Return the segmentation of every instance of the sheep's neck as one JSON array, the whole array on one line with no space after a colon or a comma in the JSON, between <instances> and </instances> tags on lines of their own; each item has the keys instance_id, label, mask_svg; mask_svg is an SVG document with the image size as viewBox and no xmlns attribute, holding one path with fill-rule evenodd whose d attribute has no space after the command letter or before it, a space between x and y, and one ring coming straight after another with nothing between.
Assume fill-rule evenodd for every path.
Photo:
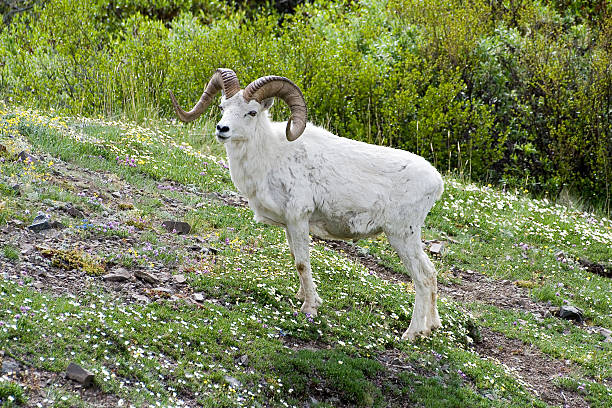
<instances>
[{"instance_id":1,"label":"sheep's neck","mask_svg":"<svg viewBox=\"0 0 612 408\"><path fill-rule=\"evenodd\" d=\"M277 148L276 143L276 138L270 137L270 132L258 132L246 141L231 142L226 145L226 150L229 163L231 177L234 184L240 192L248 197L254 197L257 190L258 183L265 179L272 166Z\"/></svg>"}]
</instances>

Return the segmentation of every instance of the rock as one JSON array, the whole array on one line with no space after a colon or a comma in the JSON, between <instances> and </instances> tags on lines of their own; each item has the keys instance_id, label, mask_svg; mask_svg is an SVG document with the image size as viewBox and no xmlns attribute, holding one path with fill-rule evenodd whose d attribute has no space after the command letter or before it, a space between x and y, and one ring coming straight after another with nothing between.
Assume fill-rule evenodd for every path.
<instances>
[{"instance_id":1,"label":"rock","mask_svg":"<svg viewBox=\"0 0 612 408\"><path fill-rule=\"evenodd\" d=\"M69 203L60 208L72 217L75 218L84 218L85 216L82 210L78 208L73 206L73 205Z\"/></svg>"},{"instance_id":2,"label":"rock","mask_svg":"<svg viewBox=\"0 0 612 408\"><path fill-rule=\"evenodd\" d=\"M9 357L5 357L2 360L1 374L9 374L16 373L20 371L21 371L21 365L15 360Z\"/></svg>"},{"instance_id":3,"label":"rock","mask_svg":"<svg viewBox=\"0 0 612 408\"><path fill-rule=\"evenodd\" d=\"M174 292L171 288L165 287L163 287L159 286L161 287L156 287L152 289L154 291L159 293L160 294L166 294L170 295L174 293Z\"/></svg>"},{"instance_id":4,"label":"rock","mask_svg":"<svg viewBox=\"0 0 612 408\"><path fill-rule=\"evenodd\" d=\"M178 275L173 275L174 281L179 284L182 284L186 282L186 277L182 274L176 274Z\"/></svg>"},{"instance_id":5,"label":"rock","mask_svg":"<svg viewBox=\"0 0 612 408\"><path fill-rule=\"evenodd\" d=\"M38 232L46 229L50 229L51 227L50 225L48 216L44 214L39 214L39 215L35 217L32 223L28 228L35 232Z\"/></svg>"},{"instance_id":6,"label":"rock","mask_svg":"<svg viewBox=\"0 0 612 408\"><path fill-rule=\"evenodd\" d=\"M606 343L612 343L612 330L610 330L606 328L601 327L595 330L604 336L604 338L603 342Z\"/></svg>"},{"instance_id":7,"label":"rock","mask_svg":"<svg viewBox=\"0 0 612 408\"><path fill-rule=\"evenodd\" d=\"M51 222L49 217L45 214L41 214L34 218L32 224L28 228L35 232L39 232L50 229L63 229L64 225L57 221L53 221Z\"/></svg>"},{"instance_id":8,"label":"rock","mask_svg":"<svg viewBox=\"0 0 612 408\"><path fill-rule=\"evenodd\" d=\"M581 324L584 322L583 313L581 310L574 306L568 305L564 305L559 309L558 316L561 318L569 320L574 320Z\"/></svg>"},{"instance_id":9,"label":"rock","mask_svg":"<svg viewBox=\"0 0 612 408\"><path fill-rule=\"evenodd\" d=\"M133 276L130 272L123 268L119 268L119 269L113 272L107 274L102 277L103 280L113 282L123 282L128 280Z\"/></svg>"},{"instance_id":10,"label":"rock","mask_svg":"<svg viewBox=\"0 0 612 408\"><path fill-rule=\"evenodd\" d=\"M233 377L227 375L223 377L225 378L224 379L232 388L237 389L241 387L241 385L240 381Z\"/></svg>"},{"instance_id":11,"label":"rock","mask_svg":"<svg viewBox=\"0 0 612 408\"><path fill-rule=\"evenodd\" d=\"M205 298L203 297L205 296L201 293L194 293L193 295L193 299L198 302L203 302Z\"/></svg>"},{"instance_id":12,"label":"rock","mask_svg":"<svg viewBox=\"0 0 612 408\"><path fill-rule=\"evenodd\" d=\"M118 191L114 191L116 192L112 192L111 195L116 198L121 198L122 196L122 194Z\"/></svg>"},{"instance_id":13,"label":"rock","mask_svg":"<svg viewBox=\"0 0 612 408\"><path fill-rule=\"evenodd\" d=\"M154 284L159 282L159 279L155 276L145 271L139 270L134 271L134 276L148 283Z\"/></svg>"},{"instance_id":14,"label":"rock","mask_svg":"<svg viewBox=\"0 0 612 408\"><path fill-rule=\"evenodd\" d=\"M24 225L23 221L22 221L18 219L12 219L14 220L10 220L8 223L13 225L18 228L20 228Z\"/></svg>"},{"instance_id":15,"label":"rock","mask_svg":"<svg viewBox=\"0 0 612 408\"><path fill-rule=\"evenodd\" d=\"M433 254L440 254L442 251L444 247L444 242L434 241L430 244L429 251Z\"/></svg>"},{"instance_id":16,"label":"rock","mask_svg":"<svg viewBox=\"0 0 612 408\"><path fill-rule=\"evenodd\" d=\"M172 232L176 233L180 235L189 233L191 229L191 227L188 223L180 221L173 221L167 220L162 223L162 225L168 232Z\"/></svg>"},{"instance_id":17,"label":"rock","mask_svg":"<svg viewBox=\"0 0 612 408\"><path fill-rule=\"evenodd\" d=\"M148 303L149 302L149 298L146 296L145 295L133 294L132 297L137 301Z\"/></svg>"},{"instance_id":18,"label":"rock","mask_svg":"<svg viewBox=\"0 0 612 408\"><path fill-rule=\"evenodd\" d=\"M34 246L30 244L24 243L21 246L21 254L24 255L31 253L33 250L34 252Z\"/></svg>"},{"instance_id":19,"label":"rock","mask_svg":"<svg viewBox=\"0 0 612 408\"><path fill-rule=\"evenodd\" d=\"M239 362L243 365L247 365L248 363L248 357L245 353L245 355L243 355L239 358Z\"/></svg>"},{"instance_id":20,"label":"rock","mask_svg":"<svg viewBox=\"0 0 612 408\"><path fill-rule=\"evenodd\" d=\"M93 383L94 377L93 373L74 363L70 363L66 371L66 377L70 379L74 380L82 384L87 387Z\"/></svg>"},{"instance_id":21,"label":"rock","mask_svg":"<svg viewBox=\"0 0 612 408\"><path fill-rule=\"evenodd\" d=\"M39 161L37 158L31 155L25 151L21 151L16 157L17 161L20 161L26 163L38 163Z\"/></svg>"}]
</instances>

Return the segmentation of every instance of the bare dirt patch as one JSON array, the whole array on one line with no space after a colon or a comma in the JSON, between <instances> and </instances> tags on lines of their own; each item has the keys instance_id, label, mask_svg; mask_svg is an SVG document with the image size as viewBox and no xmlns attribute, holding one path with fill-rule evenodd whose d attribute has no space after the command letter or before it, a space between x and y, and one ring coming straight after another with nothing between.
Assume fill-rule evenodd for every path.
<instances>
[{"instance_id":1,"label":"bare dirt patch","mask_svg":"<svg viewBox=\"0 0 612 408\"><path fill-rule=\"evenodd\" d=\"M475 350L481 355L495 360L508 366L530 391L537 395L548 404L575 408L589 407L589 405L579 393L559 389L552 382L555 377L571 374L573 370L572 366L561 361L548 357L532 345L524 343L520 340L507 338L502 334L491 330L485 327L480 327L482 341L474 345Z\"/></svg>"},{"instance_id":2,"label":"bare dirt patch","mask_svg":"<svg viewBox=\"0 0 612 408\"><path fill-rule=\"evenodd\" d=\"M60 373L52 372L32 367L24 367L20 365L20 370L5 375L11 380L26 387L28 394L27 406L35 407L39 406L43 407L52 405L54 399L50 394L54 392L69 396L68 391L77 395L89 406L102 407L119 407L120 398L115 395L106 393L94 384L90 386L86 387L74 381L65 378L64 373ZM0 363L2 362L2 358L0 358Z\"/></svg>"}]
</instances>

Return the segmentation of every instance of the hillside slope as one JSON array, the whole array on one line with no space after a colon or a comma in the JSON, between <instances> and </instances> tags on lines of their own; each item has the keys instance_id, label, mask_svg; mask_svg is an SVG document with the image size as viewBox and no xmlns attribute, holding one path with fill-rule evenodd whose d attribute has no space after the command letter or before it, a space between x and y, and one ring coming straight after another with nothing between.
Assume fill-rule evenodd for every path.
<instances>
[{"instance_id":1,"label":"hillside slope","mask_svg":"<svg viewBox=\"0 0 612 408\"><path fill-rule=\"evenodd\" d=\"M35 406L423 406L428 407L493 406L506 407L541 406L604 407L612 405L611 303L612 225L609 219L530 198L523 192L503 192L446 177L446 193L429 216L424 236L439 273L441 297L439 307L444 326L431 337L410 345L399 338L409 323L414 296L412 285L383 237L354 244L314 240L311 249L315 279L325 302L315 320L300 314L296 294L298 283L282 230L254 223L244 199L234 192L221 151L213 142L207 128L157 124L146 127L119 122L79 118L61 118L1 105L0 110L0 334L0 404ZM93 386L86 387L63 376L70 361L94 373ZM583 310L584 324L558 318L559 306L575 305ZM192 231L181 235L181 225L163 226L164 221L187 221ZM442 242L441 254L431 243Z\"/></svg>"}]
</instances>

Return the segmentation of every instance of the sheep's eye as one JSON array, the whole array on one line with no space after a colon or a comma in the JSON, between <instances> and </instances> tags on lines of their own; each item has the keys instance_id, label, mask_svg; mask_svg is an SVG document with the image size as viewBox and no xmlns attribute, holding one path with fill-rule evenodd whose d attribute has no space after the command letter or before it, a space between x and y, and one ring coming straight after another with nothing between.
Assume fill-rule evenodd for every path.
<instances>
[{"instance_id":1,"label":"sheep's eye","mask_svg":"<svg viewBox=\"0 0 612 408\"><path fill-rule=\"evenodd\" d=\"M253 117L257 115L257 112L253 110L251 111L249 111L248 114L249 115Z\"/></svg>"}]
</instances>

